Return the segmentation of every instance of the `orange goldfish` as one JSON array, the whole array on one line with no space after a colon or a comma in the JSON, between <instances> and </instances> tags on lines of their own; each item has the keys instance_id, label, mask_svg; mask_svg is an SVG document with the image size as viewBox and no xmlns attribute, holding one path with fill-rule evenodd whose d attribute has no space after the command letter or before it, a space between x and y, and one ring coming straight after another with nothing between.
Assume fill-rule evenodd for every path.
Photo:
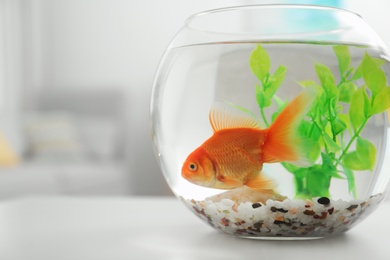
<instances>
[{"instance_id":1,"label":"orange goldfish","mask_svg":"<svg viewBox=\"0 0 390 260\"><path fill-rule=\"evenodd\" d=\"M202 186L220 189L232 189L245 186L264 192L273 193L275 186L273 181L262 173L263 163L288 162L298 165L307 165L308 161L301 139L297 133L298 126L309 110L317 94L311 91L303 91L284 108L269 128L261 129L257 117L248 113L223 103L215 103L210 111L209 118L214 134L187 157L182 167L182 177L192 183Z\"/></svg>"}]
</instances>

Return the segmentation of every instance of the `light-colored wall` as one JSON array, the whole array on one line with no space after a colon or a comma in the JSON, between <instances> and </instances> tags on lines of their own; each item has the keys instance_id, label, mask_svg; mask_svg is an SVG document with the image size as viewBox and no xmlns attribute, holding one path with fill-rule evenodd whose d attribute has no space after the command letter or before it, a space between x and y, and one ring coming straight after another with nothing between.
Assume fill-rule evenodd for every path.
<instances>
[{"instance_id":1,"label":"light-colored wall","mask_svg":"<svg viewBox=\"0 0 390 260\"><path fill-rule=\"evenodd\" d=\"M21 86L23 85L22 46L22 41L23 37L22 32L23 25L22 20L22 14L20 11L22 8L22 4L20 1L2 0L0 4L0 89L0 132L11 145L16 152L20 151L23 145L20 139L19 126L20 122L18 120L20 112L20 107L21 101L19 98L21 94Z\"/></svg>"},{"instance_id":2,"label":"light-colored wall","mask_svg":"<svg viewBox=\"0 0 390 260\"><path fill-rule=\"evenodd\" d=\"M199 11L224 6L255 3L272 3L284 1L206 0L191 1L187 0L148 0L144 1L112 0L22 0L25 26L24 34L26 38L24 49L26 56L24 61L26 65L24 93L29 96L46 89L76 88L81 89L116 88L124 90L128 97L129 141L129 171L132 177L132 188L135 194L169 194L153 154L149 132L149 101L154 75L163 52L171 39L189 15ZM369 24L382 36L388 47L390 47L390 35L386 26L387 12L390 8L390 2L383 0L376 0L374 4L363 1L347 0L345 4L347 8L362 14ZM33 100L27 100L26 106L33 105Z\"/></svg>"},{"instance_id":3,"label":"light-colored wall","mask_svg":"<svg viewBox=\"0 0 390 260\"><path fill-rule=\"evenodd\" d=\"M245 1L231 0L203 0L193 1L171 0L154 0L138 1L116 0L25 0L25 33L27 40L25 47L27 55L26 87L25 93L30 97L48 88L53 89L69 88L86 89L117 88L124 91L128 97L127 115L129 120L128 163L132 189L135 194L170 194L155 159L152 149L149 126L149 101L155 72L165 49L171 39L180 28L187 17L193 13L222 6L237 5ZM26 105L34 105L31 99Z\"/></svg>"}]
</instances>

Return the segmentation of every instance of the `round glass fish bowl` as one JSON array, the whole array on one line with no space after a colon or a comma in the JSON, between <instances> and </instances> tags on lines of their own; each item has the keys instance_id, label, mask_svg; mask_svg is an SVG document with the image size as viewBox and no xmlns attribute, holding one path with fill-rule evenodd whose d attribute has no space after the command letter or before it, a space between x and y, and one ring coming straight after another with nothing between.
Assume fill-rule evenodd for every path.
<instances>
[{"instance_id":1,"label":"round glass fish bowl","mask_svg":"<svg viewBox=\"0 0 390 260\"><path fill-rule=\"evenodd\" d=\"M266 239L311 239L333 236L347 231L377 208L384 197L389 177L389 148L390 66L389 53L381 40L359 15L345 10L327 7L294 5L258 5L227 8L204 12L191 16L171 42L162 59L156 75L151 102L152 138L159 163L168 184L177 197L196 215L214 228L239 237Z\"/></svg>"}]
</instances>

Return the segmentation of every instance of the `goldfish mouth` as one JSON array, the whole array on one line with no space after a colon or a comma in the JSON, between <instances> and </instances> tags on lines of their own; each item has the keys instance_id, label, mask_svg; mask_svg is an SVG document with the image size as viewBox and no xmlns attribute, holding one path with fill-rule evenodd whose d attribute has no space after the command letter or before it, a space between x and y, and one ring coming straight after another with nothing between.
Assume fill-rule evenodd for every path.
<instances>
[{"instance_id":1,"label":"goldfish mouth","mask_svg":"<svg viewBox=\"0 0 390 260\"><path fill-rule=\"evenodd\" d=\"M204 178L196 178L199 176L194 176L194 174L185 170L183 170L181 174L182 177L189 182L193 184L195 184L201 186L205 186L205 183Z\"/></svg>"},{"instance_id":2,"label":"goldfish mouth","mask_svg":"<svg viewBox=\"0 0 390 260\"><path fill-rule=\"evenodd\" d=\"M184 179L189 180L190 178L189 174L188 173L188 172L183 171L182 170L181 175Z\"/></svg>"}]
</instances>

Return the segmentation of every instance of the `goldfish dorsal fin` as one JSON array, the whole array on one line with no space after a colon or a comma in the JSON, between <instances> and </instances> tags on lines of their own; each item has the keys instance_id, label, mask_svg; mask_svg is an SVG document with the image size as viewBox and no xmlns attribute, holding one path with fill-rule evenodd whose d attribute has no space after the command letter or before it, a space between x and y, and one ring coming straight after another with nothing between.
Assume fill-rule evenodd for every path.
<instances>
[{"instance_id":1,"label":"goldfish dorsal fin","mask_svg":"<svg viewBox=\"0 0 390 260\"><path fill-rule=\"evenodd\" d=\"M214 132L225 129L240 128L250 128L261 129L259 121L255 115L249 111L247 111L238 108L232 105L227 104L222 102L217 102L213 104L213 105L210 111L209 116L210 123L212 127Z\"/></svg>"}]
</instances>

